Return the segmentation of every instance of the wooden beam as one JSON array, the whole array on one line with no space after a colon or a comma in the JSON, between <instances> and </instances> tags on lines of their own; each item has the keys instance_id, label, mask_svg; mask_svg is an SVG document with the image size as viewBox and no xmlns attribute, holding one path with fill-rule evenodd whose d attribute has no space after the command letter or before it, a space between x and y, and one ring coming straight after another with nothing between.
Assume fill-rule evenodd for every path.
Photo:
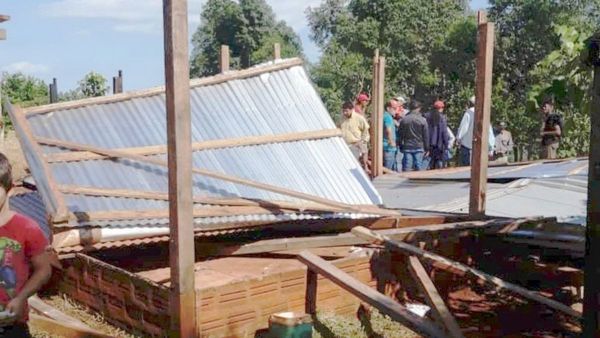
<instances>
[{"instance_id":1,"label":"wooden beam","mask_svg":"<svg viewBox=\"0 0 600 338\"><path fill-rule=\"evenodd\" d=\"M219 69L221 73L225 73L229 71L230 65L230 53L229 46L227 45L221 45L220 49L219 60Z\"/></svg>"},{"instance_id":2,"label":"wooden beam","mask_svg":"<svg viewBox=\"0 0 600 338\"><path fill-rule=\"evenodd\" d=\"M399 213L391 210L376 208L365 208L331 200L317 196L288 189L268 184L219 173L203 169L193 168L191 172L209 177L243 185L284 195L321 204L325 206L330 206L340 208L350 212L395 216L399 216ZM123 158L164 167L167 166L167 162L157 159L149 158L142 156L104 148L65 141L37 137L37 141L43 144L56 146L75 150L92 152L115 158ZM188 155L191 156L191 149Z\"/></svg>"},{"instance_id":3,"label":"wooden beam","mask_svg":"<svg viewBox=\"0 0 600 338\"><path fill-rule=\"evenodd\" d=\"M6 30L4 29L0 29L0 40L6 40L7 36Z\"/></svg>"},{"instance_id":4,"label":"wooden beam","mask_svg":"<svg viewBox=\"0 0 600 338\"><path fill-rule=\"evenodd\" d=\"M6 15L4 15L0 14L0 23L5 22L9 20L10 20L10 16Z\"/></svg>"},{"instance_id":5,"label":"wooden beam","mask_svg":"<svg viewBox=\"0 0 600 338\"><path fill-rule=\"evenodd\" d=\"M463 272L495 286L508 290L525 298L545 305L553 309L564 313L577 319L581 319L581 313L561 303L540 295L515 284L503 280L494 276L470 267L459 262L453 261L447 258L421 249L409 244L392 240L389 237L378 234L364 227L357 227L352 229L352 233L361 238L369 241L372 243L383 244L387 248L404 254L413 255L430 262L434 262L455 270Z\"/></svg>"},{"instance_id":6,"label":"wooden beam","mask_svg":"<svg viewBox=\"0 0 600 338\"><path fill-rule=\"evenodd\" d=\"M69 324L70 326L79 328L85 330L92 330L89 326L77 319L66 314L62 312L56 308L47 304L40 299L36 294L28 299L28 304L31 309L40 314L48 318L64 323Z\"/></svg>"},{"instance_id":7,"label":"wooden beam","mask_svg":"<svg viewBox=\"0 0 600 338\"><path fill-rule=\"evenodd\" d=\"M342 137L340 129L325 129L322 130L299 132L270 135L251 136L229 139L222 139L197 142L192 143L192 151L200 151L258 145L301 141L308 140L315 140L338 137ZM75 152L50 153L45 155L48 163L65 162L105 159L110 157L92 152L83 151ZM163 154L167 152L167 145L156 145L152 146L125 148L117 148L116 150L137 155L152 155Z\"/></svg>"},{"instance_id":8,"label":"wooden beam","mask_svg":"<svg viewBox=\"0 0 600 338\"><path fill-rule=\"evenodd\" d=\"M351 246L369 244L369 241L359 238L351 233L347 232L341 234L305 237L298 237L262 240L242 245L228 246L223 243L210 243L200 244L197 249L209 255L220 256L259 254L282 251L339 246ZM477 230L488 229L492 232L511 223L510 221L500 220L485 221L424 225L390 229L376 231L377 233L399 241L418 241L437 238L443 236L444 239L464 237ZM373 218L364 220L349 220L348 228L362 224L367 227L377 223ZM327 227L328 223L324 223L323 228Z\"/></svg>"},{"instance_id":9,"label":"wooden beam","mask_svg":"<svg viewBox=\"0 0 600 338\"><path fill-rule=\"evenodd\" d=\"M417 333L427 337L444 337L445 335L439 330L435 324L414 314L398 303L389 297L380 293L357 280L332 264L313 254L307 251L303 251L298 257L301 262L307 265L308 269L315 271L360 299L379 310L382 313L389 316L393 320L398 322Z\"/></svg>"},{"instance_id":10,"label":"wooden beam","mask_svg":"<svg viewBox=\"0 0 600 338\"><path fill-rule=\"evenodd\" d=\"M44 187L44 191L49 192L46 194L41 194L45 206L50 216L53 223L65 222L69 220L70 215L63 195L58 191L56 182L49 165L43 157L43 152L40 146L34 139L32 131L25 115L20 107L7 103L9 116L13 122L13 126L22 148L27 149L24 153L37 184Z\"/></svg>"},{"instance_id":11,"label":"wooden beam","mask_svg":"<svg viewBox=\"0 0 600 338\"><path fill-rule=\"evenodd\" d=\"M187 0L163 0L164 39L165 57L165 76L168 158L170 239L169 253L171 280L170 301L171 329L170 336L179 337L193 337L199 335L196 324L197 315L196 311L194 229L192 191L193 182L192 175L191 124L188 41L188 11Z\"/></svg>"},{"instance_id":12,"label":"wooden beam","mask_svg":"<svg viewBox=\"0 0 600 338\"><path fill-rule=\"evenodd\" d=\"M583 337L600 337L600 221L600 32L590 38L588 49L589 61L594 67L594 77L592 90L591 119L590 151L589 156L587 214L585 256L584 291L584 318Z\"/></svg>"},{"instance_id":13,"label":"wooden beam","mask_svg":"<svg viewBox=\"0 0 600 338\"><path fill-rule=\"evenodd\" d=\"M280 43L275 43L274 45L274 49L273 53L274 60L278 60L281 59L281 47Z\"/></svg>"},{"instance_id":14,"label":"wooden beam","mask_svg":"<svg viewBox=\"0 0 600 338\"><path fill-rule=\"evenodd\" d=\"M473 133L471 177L470 193L469 214L473 217L483 217L485 214L485 208L487 185L488 153L488 141L490 121L491 105L493 56L494 48L494 24L485 22L478 25L478 44L476 66L477 70L476 75L476 96ZM483 14L480 14L480 21L483 21Z\"/></svg>"},{"instance_id":15,"label":"wooden beam","mask_svg":"<svg viewBox=\"0 0 600 338\"><path fill-rule=\"evenodd\" d=\"M91 329L84 329L66 322L59 321L48 318L33 313L29 313L29 324L34 328L47 333L54 337L75 338L110 338L114 336L107 335Z\"/></svg>"},{"instance_id":16,"label":"wooden beam","mask_svg":"<svg viewBox=\"0 0 600 338\"><path fill-rule=\"evenodd\" d=\"M122 94L99 97L90 98L74 101L70 101L49 105L33 107L27 108L25 111L27 115L33 115L79 108L92 105L111 103L138 98L163 94L166 91L164 86L147 89L128 92ZM225 74L219 74L214 76L190 80L190 87L193 88L205 86L215 85L234 80L238 80L258 76L262 74L283 70L294 67L303 65L303 61L298 58L291 58L272 64L236 71L231 71Z\"/></svg>"},{"instance_id":17,"label":"wooden beam","mask_svg":"<svg viewBox=\"0 0 600 338\"><path fill-rule=\"evenodd\" d=\"M462 338L464 337L458 324L450 312L447 307L425 269L418 258L414 256L409 256L409 270L413 278L423 293L428 304L431 307L434 317L439 324L445 328L450 337L455 338Z\"/></svg>"},{"instance_id":18,"label":"wooden beam","mask_svg":"<svg viewBox=\"0 0 600 338\"><path fill-rule=\"evenodd\" d=\"M318 204L306 202L271 201L256 199L234 198L220 198L222 199L203 197L193 197L194 203L222 206L244 206L249 207L251 206L272 209L284 209L302 211L308 211L339 212L344 209L329 207L324 207ZM70 185L59 185L59 190L65 194L73 194L89 196L130 198L140 199L169 201L168 193L153 191L148 191L124 189L114 189L90 187ZM442 219L437 223L442 223L445 218L429 218L419 217L416 219L410 219L411 224L420 222L435 223L429 221L432 220Z\"/></svg>"},{"instance_id":19,"label":"wooden beam","mask_svg":"<svg viewBox=\"0 0 600 338\"><path fill-rule=\"evenodd\" d=\"M316 304L317 300L318 280L318 274L314 271L310 269L307 269L306 293L305 302L305 313L312 315L316 315L317 311Z\"/></svg>"},{"instance_id":20,"label":"wooden beam","mask_svg":"<svg viewBox=\"0 0 600 338\"><path fill-rule=\"evenodd\" d=\"M385 58L379 56L379 51L376 50L373 62L373 75L371 127L372 132L371 143L371 173L373 177L377 177L383 175L383 121L385 81Z\"/></svg>"}]
</instances>

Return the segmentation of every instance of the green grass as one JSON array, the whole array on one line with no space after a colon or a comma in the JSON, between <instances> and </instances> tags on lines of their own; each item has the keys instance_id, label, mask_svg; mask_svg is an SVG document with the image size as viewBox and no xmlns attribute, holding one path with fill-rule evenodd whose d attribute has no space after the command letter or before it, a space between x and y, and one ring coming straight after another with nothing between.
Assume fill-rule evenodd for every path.
<instances>
[{"instance_id":1,"label":"green grass","mask_svg":"<svg viewBox=\"0 0 600 338\"><path fill-rule=\"evenodd\" d=\"M419 336L405 327L393 321L387 317L373 310L370 320L364 319L361 321L356 318L338 316L328 313L317 313L317 320L313 322L313 338L383 338L410 338Z\"/></svg>"}]
</instances>

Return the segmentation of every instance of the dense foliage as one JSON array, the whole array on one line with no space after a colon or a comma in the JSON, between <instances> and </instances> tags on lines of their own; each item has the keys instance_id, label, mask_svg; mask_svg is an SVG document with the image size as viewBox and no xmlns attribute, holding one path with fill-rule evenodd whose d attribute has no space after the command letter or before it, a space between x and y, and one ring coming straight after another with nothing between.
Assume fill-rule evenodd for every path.
<instances>
[{"instance_id":1,"label":"dense foliage","mask_svg":"<svg viewBox=\"0 0 600 338\"><path fill-rule=\"evenodd\" d=\"M302 50L300 39L284 21L277 21L271 7L263 0L208 0L204 6L201 15L201 23L192 40L193 48L190 71L193 77L217 74L219 70L219 54L221 45L228 45L230 49L231 69L246 68L252 65L270 60L273 54L273 43L280 43L282 57L301 56Z\"/></svg>"},{"instance_id":2,"label":"dense foliage","mask_svg":"<svg viewBox=\"0 0 600 338\"><path fill-rule=\"evenodd\" d=\"M25 107L47 104L49 102L48 87L43 81L32 76L25 75L22 73L17 73L11 74L3 72L0 87L0 94L2 95L2 99L9 99L12 104L16 104ZM10 121L3 106L2 107L2 119L0 121L6 125L10 125Z\"/></svg>"},{"instance_id":3,"label":"dense foliage","mask_svg":"<svg viewBox=\"0 0 600 338\"><path fill-rule=\"evenodd\" d=\"M341 102L354 98L359 91L370 91L372 58L376 48L386 57L386 94L388 98L398 93L430 103L438 97L447 101L450 126L457 128L467 98L473 95L477 28L474 14L469 11L465 1L451 0L430 1L424 0L324 0L319 7L307 9L307 14L312 33L312 39L322 48L323 54L311 73L330 112L337 119ZM488 9L489 20L496 23L496 38L492 121L495 125L501 121L507 122L517 144L517 159L535 158L538 153L540 119L539 104L544 97L554 96L565 119L565 134L559 154L563 156L581 155L587 152L589 139L589 92L592 71L581 62L581 55L585 48L585 40L598 25L598 0L492 0Z\"/></svg>"}]
</instances>

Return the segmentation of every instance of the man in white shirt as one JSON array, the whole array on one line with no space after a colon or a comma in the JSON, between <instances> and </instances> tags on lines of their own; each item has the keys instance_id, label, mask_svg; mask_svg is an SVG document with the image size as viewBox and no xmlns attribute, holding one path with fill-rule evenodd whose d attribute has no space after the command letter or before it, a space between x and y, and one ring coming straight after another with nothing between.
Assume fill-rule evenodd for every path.
<instances>
[{"instance_id":1,"label":"man in white shirt","mask_svg":"<svg viewBox=\"0 0 600 338\"><path fill-rule=\"evenodd\" d=\"M471 151L473 140L474 119L475 105L475 98L474 96L469 99L469 108L465 111L456 135L456 141L459 147L459 166L469 166L471 163ZM491 125L489 126L488 141L488 152L492 154L495 141L495 137Z\"/></svg>"}]
</instances>

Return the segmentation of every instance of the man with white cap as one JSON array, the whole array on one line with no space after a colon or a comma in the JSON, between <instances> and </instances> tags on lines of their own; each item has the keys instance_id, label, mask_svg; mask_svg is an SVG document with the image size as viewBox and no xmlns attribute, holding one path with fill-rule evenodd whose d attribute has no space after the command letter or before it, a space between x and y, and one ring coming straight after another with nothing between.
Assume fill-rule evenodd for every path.
<instances>
[{"instance_id":1,"label":"man with white cap","mask_svg":"<svg viewBox=\"0 0 600 338\"><path fill-rule=\"evenodd\" d=\"M471 163L471 150L473 142L474 117L475 109L475 96L473 96L468 100L469 105L467 110L465 111L456 135L456 141L459 147L459 166L469 166ZM489 126L488 141L488 152L492 154L495 142L495 137L491 125Z\"/></svg>"}]
</instances>

